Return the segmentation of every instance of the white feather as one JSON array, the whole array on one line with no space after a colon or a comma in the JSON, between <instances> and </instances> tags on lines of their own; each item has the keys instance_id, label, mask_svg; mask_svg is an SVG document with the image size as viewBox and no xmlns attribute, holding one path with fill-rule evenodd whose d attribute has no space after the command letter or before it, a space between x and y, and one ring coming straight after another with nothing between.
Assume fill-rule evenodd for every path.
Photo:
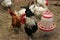
<instances>
[{"instance_id":1,"label":"white feather","mask_svg":"<svg viewBox=\"0 0 60 40\"><path fill-rule=\"evenodd\" d=\"M15 13L17 16L21 16L21 15L25 14L26 9L22 9L18 11L15 11Z\"/></svg>"},{"instance_id":2,"label":"white feather","mask_svg":"<svg viewBox=\"0 0 60 40\"><path fill-rule=\"evenodd\" d=\"M37 15L38 15L47 10L48 10L47 6L45 4L46 0L37 0L37 4L34 4L30 6L31 11ZM42 6L41 7L41 5L42 5Z\"/></svg>"},{"instance_id":3,"label":"white feather","mask_svg":"<svg viewBox=\"0 0 60 40\"><path fill-rule=\"evenodd\" d=\"M38 2L40 5L43 4L41 5L45 4L46 1L44 0L37 0L37 4Z\"/></svg>"},{"instance_id":4,"label":"white feather","mask_svg":"<svg viewBox=\"0 0 60 40\"><path fill-rule=\"evenodd\" d=\"M27 17L26 18L26 24L30 26L35 25L35 20L31 18Z\"/></svg>"},{"instance_id":5,"label":"white feather","mask_svg":"<svg viewBox=\"0 0 60 40\"><path fill-rule=\"evenodd\" d=\"M37 15L41 14L42 13L48 9L46 8L35 6L35 11Z\"/></svg>"},{"instance_id":6,"label":"white feather","mask_svg":"<svg viewBox=\"0 0 60 40\"><path fill-rule=\"evenodd\" d=\"M22 9L21 10L20 9L18 13L20 14L18 15L21 15L25 14L26 9Z\"/></svg>"},{"instance_id":7,"label":"white feather","mask_svg":"<svg viewBox=\"0 0 60 40\"><path fill-rule=\"evenodd\" d=\"M29 9L31 9L32 12L34 12L34 7L35 5L34 4L30 6Z\"/></svg>"}]
</instances>

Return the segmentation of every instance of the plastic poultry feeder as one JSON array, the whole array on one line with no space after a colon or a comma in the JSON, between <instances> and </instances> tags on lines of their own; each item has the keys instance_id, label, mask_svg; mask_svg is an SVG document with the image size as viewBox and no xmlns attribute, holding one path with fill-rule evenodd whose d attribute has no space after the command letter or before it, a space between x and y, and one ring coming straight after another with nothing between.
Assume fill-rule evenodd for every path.
<instances>
[{"instance_id":1,"label":"plastic poultry feeder","mask_svg":"<svg viewBox=\"0 0 60 40\"><path fill-rule=\"evenodd\" d=\"M53 15L54 17L53 13L48 10L48 11L43 12L42 15L41 20L42 21L38 22L38 26L40 30L42 30L46 32L52 31L56 26L53 20Z\"/></svg>"}]
</instances>

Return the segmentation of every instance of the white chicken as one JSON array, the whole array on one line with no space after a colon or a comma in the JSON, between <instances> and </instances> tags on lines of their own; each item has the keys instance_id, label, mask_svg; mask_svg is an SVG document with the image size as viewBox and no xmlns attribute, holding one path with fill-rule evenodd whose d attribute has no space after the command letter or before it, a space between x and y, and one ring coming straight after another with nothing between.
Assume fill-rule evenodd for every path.
<instances>
[{"instance_id":1,"label":"white chicken","mask_svg":"<svg viewBox=\"0 0 60 40\"><path fill-rule=\"evenodd\" d=\"M12 5L12 1L10 0L5 0L1 2L1 5L5 7L8 7Z\"/></svg>"},{"instance_id":2,"label":"white chicken","mask_svg":"<svg viewBox=\"0 0 60 40\"><path fill-rule=\"evenodd\" d=\"M48 1L46 0L37 0L36 4L31 5L30 7L31 11L37 15L39 15L43 12L47 10L48 10L47 5L48 5Z\"/></svg>"}]
</instances>

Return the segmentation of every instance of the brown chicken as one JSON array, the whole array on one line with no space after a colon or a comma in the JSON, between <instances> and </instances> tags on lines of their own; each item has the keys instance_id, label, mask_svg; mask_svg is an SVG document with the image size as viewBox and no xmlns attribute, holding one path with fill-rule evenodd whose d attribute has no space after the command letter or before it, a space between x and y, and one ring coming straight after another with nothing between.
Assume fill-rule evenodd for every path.
<instances>
[{"instance_id":1,"label":"brown chicken","mask_svg":"<svg viewBox=\"0 0 60 40\"><path fill-rule=\"evenodd\" d=\"M19 32L19 29L21 25L20 23L20 19L19 16L16 15L11 9L12 8L8 8L8 11L12 18L12 26L15 32Z\"/></svg>"}]
</instances>

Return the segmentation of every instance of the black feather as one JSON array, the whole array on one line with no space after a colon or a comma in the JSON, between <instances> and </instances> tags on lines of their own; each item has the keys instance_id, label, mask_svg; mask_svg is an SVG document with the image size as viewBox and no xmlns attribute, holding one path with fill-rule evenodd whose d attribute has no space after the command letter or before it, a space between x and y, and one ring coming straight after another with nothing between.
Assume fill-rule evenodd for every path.
<instances>
[{"instance_id":1,"label":"black feather","mask_svg":"<svg viewBox=\"0 0 60 40\"><path fill-rule=\"evenodd\" d=\"M34 15L34 14L31 10L30 8L29 10L29 3L27 6L23 6L19 8L25 8L27 10L25 12L27 17L35 16Z\"/></svg>"},{"instance_id":2,"label":"black feather","mask_svg":"<svg viewBox=\"0 0 60 40\"><path fill-rule=\"evenodd\" d=\"M26 32L28 36L32 36L32 33L35 33L37 31L38 27L37 27L37 23L35 23L36 25L32 25L32 29L28 28L29 25L27 25L23 28L25 28L25 32Z\"/></svg>"}]
</instances>

